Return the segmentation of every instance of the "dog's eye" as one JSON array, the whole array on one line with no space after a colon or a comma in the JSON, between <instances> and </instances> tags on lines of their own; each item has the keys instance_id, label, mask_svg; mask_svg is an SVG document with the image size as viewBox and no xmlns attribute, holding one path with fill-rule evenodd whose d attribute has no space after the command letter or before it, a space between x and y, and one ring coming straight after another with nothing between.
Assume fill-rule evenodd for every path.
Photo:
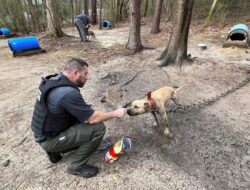
<instances>
[{"instance_id":1,"label":"dog's eye","mask_svg":"<svg viewBox=\"0 0 250 190\"><path fill-rule=\"evenodd\" d=\"M134 108L140 108L138 106L134 106Z\"/></svg>"}]
</instances>

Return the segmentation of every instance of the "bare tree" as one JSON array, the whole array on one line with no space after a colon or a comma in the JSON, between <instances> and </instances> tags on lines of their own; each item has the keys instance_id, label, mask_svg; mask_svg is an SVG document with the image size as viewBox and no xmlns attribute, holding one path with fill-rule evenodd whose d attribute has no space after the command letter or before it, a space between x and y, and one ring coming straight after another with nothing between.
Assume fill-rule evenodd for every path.
<instances>
[{"instance_id":1,"label":"bare tree","mask_svg":"<svg viewBox=\"0 0 250 190\"><path fill-rule=\"evenodd\" d=\"M161 15L163 0L156 0L156 3L155 8L153 21L152 26L151 33L156 33L160 32L160 23Z\"/></svg>"},{"instance_id":2,"label":"bare tree","mask_svg":"<svg viewBox=\"0 0 250 190\"><path fill-rule=\"evenodd\" d=\"M82 10L82 8L81 1L73 1L73 5L74 9L73 7L74 11L74 15L78 15L81 14Z\"/></svg>"},{"instance_id":3,"label":"bare tree","mask_svg":"<svg viewBox=\"0 0 250 190\"><path fill-rule=\"evenodd\" d=\"M102 29L102 14L103 2L104 1L100 0L100 4L99 17L99 29Z\"/></svg>"},{"instance_id":4,"label":"bare tree","mask_svg":"<svg viewBox=\"0 0 250 190\"><path fill-rule=\"evenodd\" d=\"M160 59L164 59L163 60L160 66L165 66L169 64L174 63L181 64L184 60L188 59L187 52L188 37L190 24L191 22L192 11L194 2L194 0L177 0L177 13L175 17L174 16L174 20L173 27L174 25L173 31L170 37L170 39L167 46L160 56Z\"/></svg>"},{"instance_id":5,"label":"bare tree","mask_svg":"<svg viewBox=\"0 0 250 190\"><path fill-rule=\"evenodd\" d=\"M145 7L143 15L143 17L146 17L148 12L148 3L149 5L148 0L145 0Z\"/></svg>"},{"instance_id":6,"label":"bare tree","mask_svg":"<svg viewBox=\"0 0 250 190\"><path fill-rule=\"evenodd\" d=\"M114 21L116 22L123 21L125 16L127 15L127 5L129 1L130 0L113 0L113 4L114 8L113 12L115 20ZM110 11L109 9L108 11Z\"/></svg>"},{"instance_id":7,"label":"bare tree","mask_svg":"<svg viewBox=\"0 0 250 190\"><path fill-rule=\"evenodd\" d=\"M37 5L34 5L32 0L28 0L29 11L30 11L32 23L34 33L35 32L41 31L40 30L40 20L39 18Z\"/></svg>"},{"instance_id":8,"label":"bare tree","mask_svg":"<svg viewBox=\"0 0 250 190\"><path fill-rule=\"evenodd\" d=\"M97 24L97 0L92 0L92 7L91 18L91 22L93 25Z\"/></svg>"},{"instance_id":9,"label":"bare tree","mask_svg":"<svg viewBox=\"0 0 250 190\"><path fill-rule=\"evenodd\" d=\"M62 30L60 15L60 4L59 0L48 0L46 1L47 5L47 18L48 24L49 36L57 38L58 37L63 37L64 34Z\"/></svg>"},{"instance_id":10,"label":"bare tree","mask_svg":"<svg viewBox=\"0 0 250 190\"><path fill-rule=\"evenodd\" d=\"M88 0L84 0L83 4L84 14L89 16L89 10L88 12L89 7L88 4Z\"/></svg>"},{"instance_id":11,"label":"bare tree","mask_svg":"<svg viewBox=\"0 0 250 190\"><path fill-rule=\"evenodd\" d=\"M210 14L206 17L204 25L207 26L208 23L213 15L215 11L216 6L218 2L218 0L213 0L213 3L210 9L209 13Z\"/></svg>"},{"instance_id":12,"label":"bare tree","mask_svg":"<svg viewBox=\"0 0 250 190\"><path fill-rule=\"evenodd\" d=\"M27 33L28 35L29 33L29 27L28 29L23 9L23 5L21 0L15 0L16 1L13 1L14 5L10 10L9 8L9 11L7 6L6 8L8 11L6 12L8 12L13 16L11 16L13 20L16 25L15 27L17 32L17 28L22 28L21 30ZM1 5L2 7L2 4Z\"/></svg>"},{"instance_id":13,"label":"bare tree","mask_svg":"<svg viewBox=\"0 0 250 190\"><path fill-rule=\"evenodd\" d=\"M121 0L116 0L116 22L122 21L120 20L121 16L121 12L120 12L123 2L123 0L119 1Z\"/></svg>"},{"instance_id":14,"label":"bare tree","mask_svg":"<svg viewBox=\"0 0 250 190\"><path fill-rule=\"evenodd\" d=\"M140 51L143 47L141 43L140 32L140 10L141 0L130 0L130 26L129 37L128 41L126 45L127 49L132 50L134 53Z\"/></svg>"},{"instance_id":15,"label":"bare tree","mask_svg":"<svg viewBox=\"0 0 250 190\"><path fill-rule=\"evenodd\" d=\"M72 17L71 18L72 25L74 25L74 15L75 17L74 10L74 5L73 0L70 0L70 4L71 14Z\"/></svg>"},{"instance_id":16,"label":"bare tree","mask_svg":"<svg viewBox=\"0 0 250 190\"><path fill-rule=\"evenodd\" d=\"M41 9L42 7L41 14L41 21L43 30L44 32L47 28L47 13L46 9L47 5L46 4L46 0L42 0L42 4L41 7L42 5Z\"/></svg>"}]
</instances>

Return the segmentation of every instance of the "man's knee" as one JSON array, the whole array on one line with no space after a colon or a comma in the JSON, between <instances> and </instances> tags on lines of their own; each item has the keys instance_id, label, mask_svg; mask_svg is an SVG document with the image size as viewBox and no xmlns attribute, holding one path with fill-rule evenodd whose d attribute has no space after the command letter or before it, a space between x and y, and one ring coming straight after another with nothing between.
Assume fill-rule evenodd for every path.
<instances>
[{"instance_id":1,"label":"man's knee","mask_svg":"<svg viewBox=\"0 0 250 190\"><path fill-rule=\"evenodd\" d=\"M94 131L94 134L97 134L103 136L104 135L106 131L106 127L102 121L101 123L93 124L94 129L93 133Z\"/></svg>"},{"instance_id":2,"label":"man's knee","mask_svg":"<svg viewBox=\"0 0 250 190\"><path fill-rule=\"evenodd\" d=\"M105 135L106 128L105 124L102 122L100 123L95 124L95 131L103 132Z\"/></svg>"}]
</instances>

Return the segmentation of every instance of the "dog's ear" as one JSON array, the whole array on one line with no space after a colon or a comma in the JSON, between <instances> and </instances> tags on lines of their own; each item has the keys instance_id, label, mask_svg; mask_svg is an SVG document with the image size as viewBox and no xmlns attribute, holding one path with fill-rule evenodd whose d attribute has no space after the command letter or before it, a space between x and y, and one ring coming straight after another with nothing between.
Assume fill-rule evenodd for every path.
<instances>
[{"instance_id":1,"label":"dog's ear","mask_svg":"<svg viewBox=\"0 0 250 190\"><path fill-rule=\"evenodd\" d=\"M148 102L145 102L144 105L145 110L146 109L150 108L150 106Z\"/></svg>"}]
</instances>

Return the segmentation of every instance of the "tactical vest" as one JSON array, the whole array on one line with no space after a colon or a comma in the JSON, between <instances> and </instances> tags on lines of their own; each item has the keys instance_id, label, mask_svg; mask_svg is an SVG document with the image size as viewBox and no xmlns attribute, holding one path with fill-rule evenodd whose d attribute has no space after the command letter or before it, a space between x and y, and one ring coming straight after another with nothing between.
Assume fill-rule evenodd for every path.
<instances>
[{"instance_id":1,"label":"tactical vest","mask_svg":"<svg viewBox=\"0 0 250 190\"><path fill-rule=\"evenodd\" d=\"M42 79L41 83L40 83L38 91L37 98L33 114L31 126L34 133L35 140L39 143L51 137L56 136L56 135L70 127L70 122L72 118L72 116L71 115L67 113L57 114L50 112L46 104L46 100L48 92L52 89L57 87L64 86L70 86L78 90L79 91L75 84L74 84L65 77L60 77L57 79L51 79L51 78L56 76L59 74L54 74L56 75L50 75Z\"/></svg>"}]
</instances>

